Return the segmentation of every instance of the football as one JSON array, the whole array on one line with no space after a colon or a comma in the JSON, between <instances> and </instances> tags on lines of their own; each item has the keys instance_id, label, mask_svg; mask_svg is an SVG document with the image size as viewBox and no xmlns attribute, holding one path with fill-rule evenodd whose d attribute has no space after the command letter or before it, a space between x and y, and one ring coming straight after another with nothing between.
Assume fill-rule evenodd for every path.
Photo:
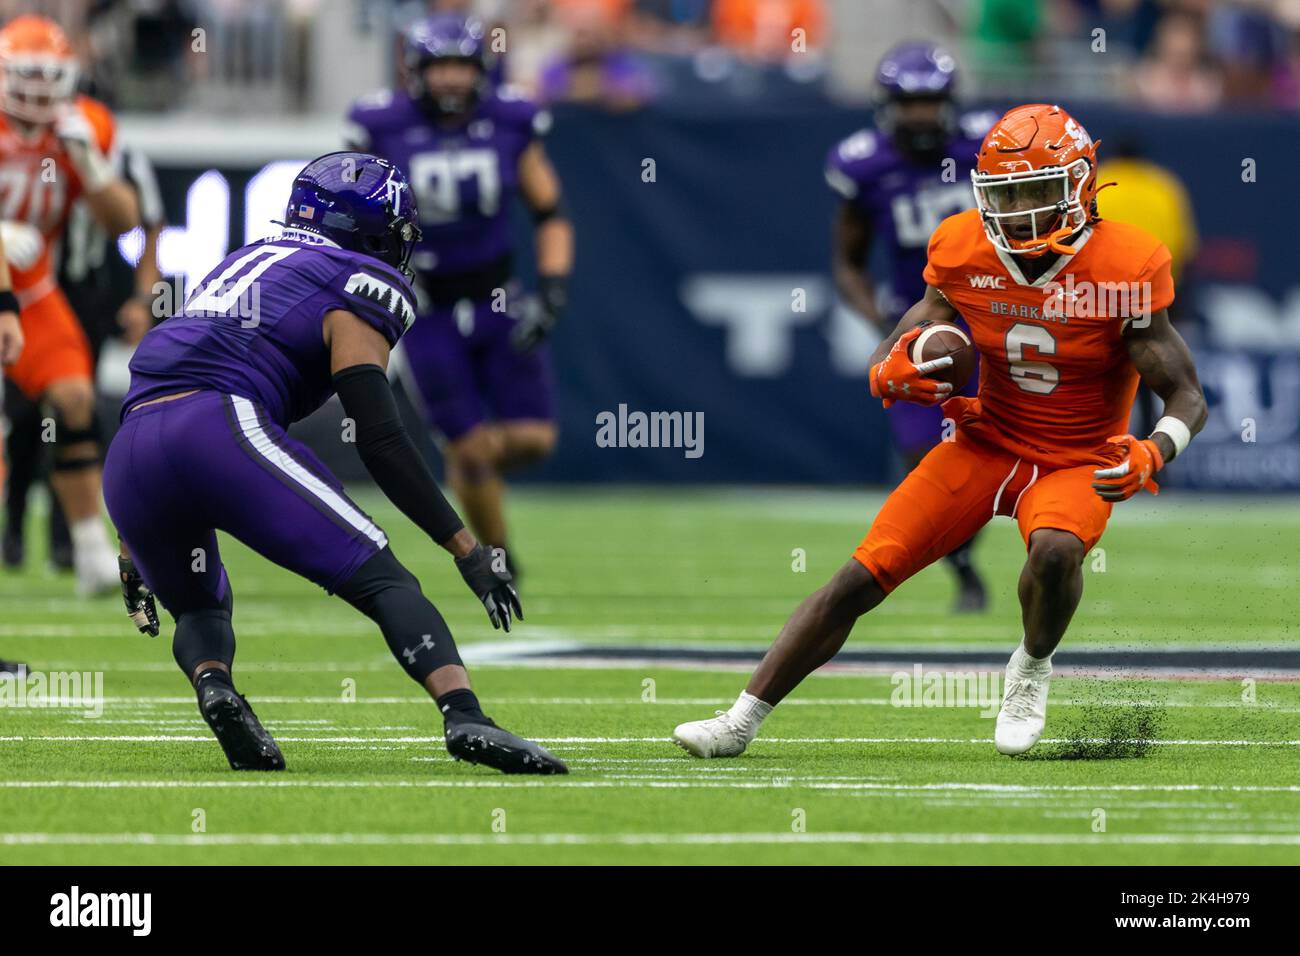
<instances>
[{"instance_id":1,"label":"football","mask_svg":"<svg viewBox=\"0 0 1300 956\"><path fill-rule=\"evenodd\" d=\"M911 344L909 357L915 365L950 355L954 361L951 366L934 371L929 377L952 385L954 393L958 392L966 385L974 371L976 363L976 352L967 332L955 324L930 322L924 325L921 333Z\"/></svg>"}]
</instances>

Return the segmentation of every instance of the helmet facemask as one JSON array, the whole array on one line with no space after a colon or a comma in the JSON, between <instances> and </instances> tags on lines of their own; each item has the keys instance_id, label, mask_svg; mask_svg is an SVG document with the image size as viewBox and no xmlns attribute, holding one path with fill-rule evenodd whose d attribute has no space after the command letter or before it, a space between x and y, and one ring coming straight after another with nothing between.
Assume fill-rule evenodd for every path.
<instances>
[{"instance_id":1,"label":"helmet facemask","mask_svg":"<svg viewBox=\"0 0 1300 956\"><path fill-rule=\"evenodd\" d=\"M362 237L363 251L395 267L410 280L414 280L414 273L409 264L416 245L421 237L421 231L413 222L405 221L394 214L387 233L383 236L368 235Z\"/></svg>"},{"instance_id":2,"label":"helmet facemask","mask_svg":"<svg viewBox=\"0 0 1300 956\"><path fill-rule=\"evenodd\" d=\"M75 94L78 78L78 69L74 60L56 56L16 56L4 58L0 72L0 99L4 112L21 121L37 125L54 124L64 106Z\"/></svg>"},{"instance_id":3,"label":"helmet facemask","mask_svg":"<svg viewBox=\"0 0 1300 956\"><path fill-rule=\"evenodd\" d=\"M411 95L428 112L436 116L454 117L468 113L482 96L485 74L482 64L479 60L471 57L427 57L414 64L410 71ZM442 64L453 64L469 66L477 73L473 82L459 88L454 85L444 88L439 84L431 83L428 77L431 68Z\"/></svg>"},{"instance_id":4,"label":"helmet facemask","mask_svg":"<svg viewBox=\"0 0 1300 956\"><path fill-rule=\"evenodd\" d=\"M948 95L933 95L889 98L878 107L876 113L876 125L902 151L910 156L925 159L941 155L955 133L957 125L956 109ZM922 119L910 114L918 112L911 104L933 104L934 119Z\"/></svg>"},{"instance_id":5,"label":"helmet facemask","mask_svg":"<svg viewBox=\"0 0 1300 956\"><path fill-rule=\"evenodd\" d=\"M383 233L365 232L352 216L341 212L327 211L320 217L323 225L350 235L350 239L342 243L343 247L374 257L397 269L410 280L414 280L414 272L410 266L410 260L422 233L415 223L398 215L389 204L389 220ZM298 222L292 222L292 228L302 228L324 235L321 231Z\"/></svg>"},{"instance_id":6,"label":"helmet facemask","mask_svg":"<svg viewBox=\"0 0 1300 956\"><path fill-rule=\"evenodd\" d=\"M1011 254L1035 258L1049 251L1070 255L1076 250L1066 242L1087 225L1090 213L1082 203L1083 192L1092 172L1089 160L1081 158L1066 166L1031 169L1003 174L989 174L974 170L971 175L975 198L987 236L997 248Z\"/></svg>"}]
</instances>

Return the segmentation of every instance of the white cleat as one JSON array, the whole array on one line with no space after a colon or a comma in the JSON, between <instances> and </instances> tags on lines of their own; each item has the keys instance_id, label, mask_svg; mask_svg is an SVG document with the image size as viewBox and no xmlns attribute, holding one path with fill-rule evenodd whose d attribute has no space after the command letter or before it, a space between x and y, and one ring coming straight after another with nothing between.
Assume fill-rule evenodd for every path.
<instances>
[{"instance_id":1,"label":"white cleat","mask_svg":"<svg viewBox=\"0 0 1300 956\"><path fill-rule=\"evenodd\" d=\"M82 597L93 597L118 592L121 588L121 578L116 554L105 545L104 547L88 547L74 548L74 566L77 594Z\"/></svg>"},{"instance_id":2,"label":"white cleat","mask_svg":"<svg viewBox=\"0 0 1300 956\"><path fill-rule=\"evenodd\" d=\"M684 723L676 727L673 736L673 741L693 756L701 758L732 757L744 752L749 740L726 711L718 711L714 718Z\"/></svg>"},{"instance_id":3,"label":"white cleat","mask_svg":"<svg viewBox=\"0 0 1300 956\"><path fill-rule=\"evenodd\" d=\"M1046 708L1050 675L1037 679L1021 676L1013 678L1008 675L1001 708L996 720L995 737L996 750L1005 755L1015 755L1027 752L1037 743L1043 731L1046 718Z\"/></svg>"}]
</instances>

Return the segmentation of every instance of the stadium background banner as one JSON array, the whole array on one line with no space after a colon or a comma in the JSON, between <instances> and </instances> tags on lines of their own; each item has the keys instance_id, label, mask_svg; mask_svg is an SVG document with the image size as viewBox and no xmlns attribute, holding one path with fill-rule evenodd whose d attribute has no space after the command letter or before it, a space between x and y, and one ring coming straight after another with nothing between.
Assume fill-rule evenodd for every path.
<instances>
[{"instance_id":1,"label":"stadium background banner","mask_svg":"<svg viewBox=\"0 0 1300 956\"><path fill-rule=\"evenodd\" d=\"M896 476L883 413L867 393L864 370L873 342L854 317L837 308L828 270L833 198L821 175L828 148L868 120L860 110L828 108L731 112L650 109L621 117L567 108L559 113L547 146L565 182L579 241L570 312L554 340L561 397L561 442L557 455L530 476L545 481L884 483ZM1184 180L1194 206L1202 247L1183 282L1179 321L1196 351L1211 410L1208 428L1169 477L1170 483L1210 488L1300 489L1300 280L1277 191L1294 173L1300 127L1293 119L1235 114L1166 119L1071 103L1103 142L1129 141ZM172 229L163 242L163 270L197 281L226 250L267 232L269 219L279 217L292 173L310 156L336 147L329 129L294 136L292 150L263 141L261 155L236 154L224 129L211 165L177 164L158 136L139 143L155 159ZM702 454L683 448L603 447L597 441L599 415L619 417L621 413L680 412L704 423ZM354 456L341 458L337 440L313 442L344 476L361 474ZM337 409L298 427L305 438L337 436ZM520 214L521 239L527 249L526 218Z\"/></svg>"}]
</instances>

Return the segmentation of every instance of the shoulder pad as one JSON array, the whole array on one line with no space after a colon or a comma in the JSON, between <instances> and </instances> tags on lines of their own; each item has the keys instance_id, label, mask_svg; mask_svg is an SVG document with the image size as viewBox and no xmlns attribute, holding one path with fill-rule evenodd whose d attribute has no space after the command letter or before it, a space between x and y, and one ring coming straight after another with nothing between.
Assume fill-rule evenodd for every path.
<instances>
[{"instance_id":1,"label":"shoulder pad","mask_svg":"<svg viewBox=\"0 0 1300 956\"><path fill-rule=\"evenodd\" d=\"M842 140L836 149L836 153L843 162L848 163L858 162L874 156L879 151L879 136L874 130L863 129Z\"/></svg>"},{"instance_id":2,"label":"shoulder pad","mask_svg":"<svg viewBox=\"0 0 1300 956\"><path fill-rule=\"evenodd\" d=\"M394 97L392 89L380 89L364 95L354 101L349 112L353 115L364 112L387 109L392 105Z\"/></svg>"}]
</instances>

